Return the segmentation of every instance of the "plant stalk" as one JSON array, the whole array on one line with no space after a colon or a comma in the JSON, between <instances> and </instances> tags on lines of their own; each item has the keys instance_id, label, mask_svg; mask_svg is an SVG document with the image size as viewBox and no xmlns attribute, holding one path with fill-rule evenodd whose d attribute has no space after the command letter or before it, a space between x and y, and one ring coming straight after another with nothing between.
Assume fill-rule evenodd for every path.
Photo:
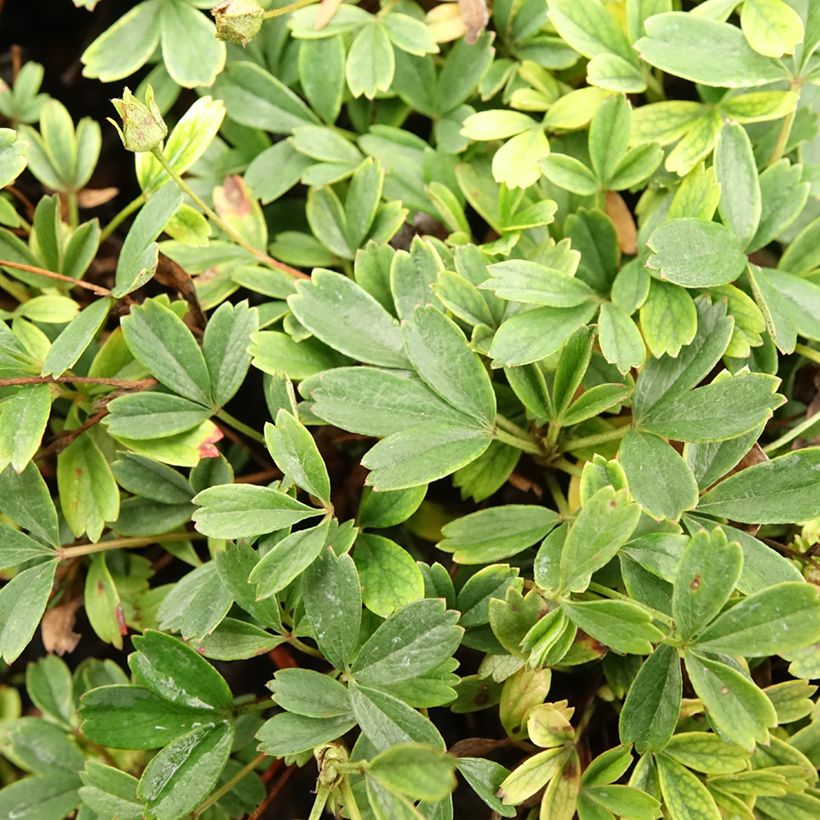
<instances>
[{"instance_id":1,"label":"plant stalk","mask_svg":"<svg viewBox=\"0 0 820 820\"><path fill-rule=\"evenodd\" d=\"M223 409L216 411L216 417L237 431L259 443L265 444L265 436L236 418Z\"/></svg>"},{"instance_id":2,"label":"plant stalk","mask_svg":"<svg viewBox=\"0 0 820 820\"><path fill-rule=\"evenodd\" d=\"M140 537L127 537L65 547L60 547L57 551L59 560L65 560L95 553L124 548L137 548L151 545L157 543L168 543L203 539L207 537L197 532L188 532L184 533L172 533Z\"/></svg>"},{"instance_id":3,"label":"plant stalk","mask_svg":"<svg viewBox=\"0 0 820 820\"><path fill-rule=\"evenodd\" d=\"M111 296L111 291L106 288L61 274L39 267L7 260L0 260L0 267L5 267L32 273L83 288L102 296Z\"/></svg>"},{"instance_id":4,"label":"plant stalk","mask_svg":"<svg viewBox=\"0 0 820 820\"><path fill-rule=\"evenodd\" d=\"M100 239L100 244L110 236L113 232L124 220L145 203L146 197L144 193L138 196L116 214L101 232Z\"/></svg>"},{"instance_id":5,"label":"plant stalk","mask_svg":"<svg viewBox=\"0 0 820 820\"><path fill-rule=\"evenodd\" d=\"M209 808L217 803L221 798L227 794L240 782L247 776L253 772L257 766L261 764L269 755L261 752L234 775L219 788L210 794L208 798L195 810L193 817L198 818Z\"/></svg>"},{"instance_id":6,"label":"plant stalk","mask_svg":"<svg viewBox=\"0 0 820 820\"><path fill-rule=\"evenodd\" d=\"M630 430L630 425L625 425L607 432L588 436L568 441L562 448L562 452L570 452L594 446L616 440L621 438Z\"/></svg>"}]
</instances>

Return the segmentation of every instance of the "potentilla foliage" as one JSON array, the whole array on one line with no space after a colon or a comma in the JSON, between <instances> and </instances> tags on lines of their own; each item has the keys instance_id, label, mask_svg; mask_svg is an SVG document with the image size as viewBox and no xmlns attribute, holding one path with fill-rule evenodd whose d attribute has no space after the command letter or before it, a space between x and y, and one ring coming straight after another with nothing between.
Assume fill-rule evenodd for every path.
<instances>
[{"instance_id":1,"label":"potentilla foliage","mask_svg":"<svg viewBox=\"0 0 820 820\"><path fill-rule=\"evenodd\" d=\"M41 188L30 213L13 186L0 197L0 750L0 816L37 819L285 817L285 809L360 820L493 816L565 820L820 817L820 722L815 697L819 655L820 421L820 212L818 208L820 4L809 0L502 0L454 4L144 0L91 41L82 57L85 77L131 83L110 111L140 194L101 225L89 183L101 153L101 123L80 119L40 90L43 68L27 62L0 95L0 184ZM101 659L73 660L78 629L109 645ZM48 655L25 650L39 632Z\"/></svg>"}]
</instances>

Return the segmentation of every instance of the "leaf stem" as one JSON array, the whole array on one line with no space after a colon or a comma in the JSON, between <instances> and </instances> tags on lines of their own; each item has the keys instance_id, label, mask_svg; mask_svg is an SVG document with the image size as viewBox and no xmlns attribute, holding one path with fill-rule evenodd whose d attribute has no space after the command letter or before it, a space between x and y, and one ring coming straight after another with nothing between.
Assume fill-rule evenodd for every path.
<instances>
[{"instance_id":1,"label":"leaf stem","mask_svg":"<svg viewBox=\"0 0 820 820\"><path fill-rule=\"evenodd\" d=\"M558 511L562 518L569 518L570 512L568 502L555 477L551 472L547 472L545 479L549 490L556 505Z\"/></svg>"},{"instance_id":2,"label":"leaf stem","mask_svg":"<svg viewBox=\"0 0 820 820\"><path fill-rule=\"evenodd\" d=\"M90 554L123 548L137 548L151 545L157 543L167 543L203 539L207 537L197 532L187 532L183 533L171 533L139 537L127 537L65 547L60 547L57 551L60 560L79 557Z\"/></svg>"},{"instance_id":3,"label":"leaf stem","mask_svg":"<svg viewBox=\"0 0 820 820\"><path fill-rule=\"evenodd\" d=\"M561 449L564 452L570 452L594 446L616 440L622 438L630 428L630 425L625 425L609 431L576 439L572 439L565 443Z\"/></svg>"},{"instance_id":4,"label":"leaf stem","mask_svg":"<svg viewBox=\"0 0 820 820\"><path fill-rule=\"evenodd\" d=\"M96 285L39 267L7 260L0 260L0 266L32 273L53 279L59 281L69 283L73 286L81 287L103 296L111 296L111 291L101 286Z\"/></svg>"},{"instance_id":5,"label":"leaf stem","mask_svg":"<svg viewBox=\"0 0 820 820\"><path fill-rule=\"evenodd\" d=\"M763 448L763 452L768 454L777 450L802 434L820 420L820 409L812 415L780 437Z\"/></svg>"},{"instance_id":6,"label":"leaf stem","mask_svg":"<svg viewBox=\"0 0 820 820\"><path fill-rule=\"evenodd\" d=\"M578 465L571 462L564 458L559 458L551 462L551 466L555 467L572 476L580 477L582 473L582 469Z\"/></svg>"},{"instance_id":7,"label":"leaf stem","mask_svg":"<svg viewBox=\"0 0 820 820\"><path fill-rule=\"evenodd\" d=\"M304 7L315 3L315 0L296 0L286 6L269 10L265 14L263 19L269 19L284 15L298 10Z\"/></svg>"},{"instance_id":8,"label":"leaf stem","mask_svg":"<svg viewBox=\"0 0 820 820\"><path fill-rule=\"evenodd\" d=\"M77 193L74 191L70 191L66 193L66 204L67 208L69 225L72 230L75 230L79 224L79 210Z\"/></svg>"},{"instance_id":9,"label":"leaf stem","mask_svg":"<svg viewBox=\"0 0 820 820\"><path fill-rule=\"evenodd\" d=\"M798 86L798 97L793 108L785 117L773 151L767 165L770 166L776 163L782 156L786 148L791 132L799 103L799 95L800 91Z\"/></svg>"},{"instance_id":10,"label":"leaf stem","mask_svg":"<svg viewBox=\"0 0 820 820\"><path fill-rule=\"evenodd\" d=\"M603 597L615 600L624 600L634 604L635 600L626 595L618 592L598 583L593 582L588 585L589 592L594 592ZM674 623L671 617L641 602L640 606L647 610L651 614L653 618L660 621L666 625L672 627Z\"/></svg>"},{"instance_id":11,"label":"leaf stem","mask_svg":"<svg viewBox=\"0 0 820 820\"><path fill-rule=\"evenodd\" d=\"M247 425L230 414L225 409L221 409L216 412L216 417L237 431L257 442L264 444L265 440L264 436L256 430Z\"/></svg>"},{"instance_id":12,"label":"leaf stem","mask_svg":"<svg viewBox=\"0 0 820 820\"><path fill-rule=\"evenodd\" d=\"M340 787L340 795L342 799L344 807L347 811L351 820L363 820L362 815L357 803L348 779L344 778Z\"/></svg>"},{"instance_id":13,"label":"leaf stem","mask_svg":"<svg viewBox=\"0 0 820 820\"><path fill-rule=\"evenodd\" d=\"M505 430L496 428L493 433L494 438L504 443L508 444L521 450L536 455L543 455L542 450L534 440L530 439L525 439L517 435L510 433Z\"/></svg>"},{"instance_id":14,"label":"leaf stem","mask_svg":"<svg viewBox=\"0 0 820 820\"><path fill-rule=\"evenodd\" d=\"M313 657L323 659L324 657L321 652L306 644L294 636L287 637L287 642L300 651Z\"/></svg>"},{"instance_id":15,"label":"leaf stem","mask_svg":"<svg viewBox=\"0 0 820 820\"><path fill-rule=\"evenodd\" d=\"M815 363L820 364L820 352L806 345L799 343L797 343L795 347L795 351L806 358Z\"/></svg>"},{"instance_id":16,"label":"leaf stem","mask_svg":"<svg viewBox=\"0 0 820 820\"><path fill-rule=\"evenodd\" d=\"M242 768L219 788L210 794L208 798L195 810L193 817L198 818L209 808L214 805L248 775L252 773L268 756L266 753L260 753Z\"/></svg>"},{"instance_id":17,"label":"leaf stem","mask_svg":"<svg viewBox=\"0 0 820 820\"><path fill-rule=\"evenodd\" d=\"M177 171L172 166L159 147L152 152L165 170L185 194L228 236L238 245L265 265L282 271L296 278L309 279L308 275L273 258L263 251L251 245L233 228L226 222L200 197L193 190Z\"/></svg>"},{"instance_id":18,"label":"leaf stem","mask_svg":"<svg viewBox=\"0 0 820 820\"><path fill-rule=\"evenodd\" d=\"M117 213L101 232L100 237L100 244L109 237L113 232L124 220L145 203L146 197L144 193L138 196Z\"/></svg>"}]
</instances>

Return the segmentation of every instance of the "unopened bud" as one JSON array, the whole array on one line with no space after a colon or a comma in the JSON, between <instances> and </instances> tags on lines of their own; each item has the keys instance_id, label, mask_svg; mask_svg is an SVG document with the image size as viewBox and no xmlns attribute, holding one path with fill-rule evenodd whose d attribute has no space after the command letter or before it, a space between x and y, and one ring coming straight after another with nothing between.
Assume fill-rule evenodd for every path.
<instances>
[{"instance_id":1,"label":"unopened bud","mask_svg":"<svg viewBox=\"0 0 820 820\"><path fill-rule=\"evenodd\" d=\"M265 11L256 0L224 0L212 9L216 24L216 35L218 39L225 41L239 43L244 47L257 35L262 25L265 15Z\"/></svg>"},{"instance_id":2,"label":"unopened bud","mask_svg":"<svg viewBox=\"0 0 820 820\"><path fill-rule=\"evenodd\" d=\"M149 84L146 90L144 103L138 100L127 87L124 90L122 99L112 99L113 103L122 120L122 127L112 119L108 119L116 128L126 149L135 152L148 152L160 146L168 131L167 126L154 99L153 90Z\"/></svg>"}]
</instances>

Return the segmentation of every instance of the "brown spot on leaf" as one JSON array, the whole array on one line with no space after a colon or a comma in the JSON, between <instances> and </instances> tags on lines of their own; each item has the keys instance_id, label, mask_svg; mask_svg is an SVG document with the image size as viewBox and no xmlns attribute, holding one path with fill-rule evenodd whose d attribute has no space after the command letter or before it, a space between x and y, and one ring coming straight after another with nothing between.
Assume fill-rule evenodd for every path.
<instances>
[{"instance_id":1,"label":"brown spot on leaf","mask_svg":"<svg viewBox=\"0 0 820 820\"><path fill-rule=\"evenodd\" d=\"M695 590L699 588L701 584L701 580L699 575L695 575L690 583L690 589Z\"/></svg>"}]
</instances>

